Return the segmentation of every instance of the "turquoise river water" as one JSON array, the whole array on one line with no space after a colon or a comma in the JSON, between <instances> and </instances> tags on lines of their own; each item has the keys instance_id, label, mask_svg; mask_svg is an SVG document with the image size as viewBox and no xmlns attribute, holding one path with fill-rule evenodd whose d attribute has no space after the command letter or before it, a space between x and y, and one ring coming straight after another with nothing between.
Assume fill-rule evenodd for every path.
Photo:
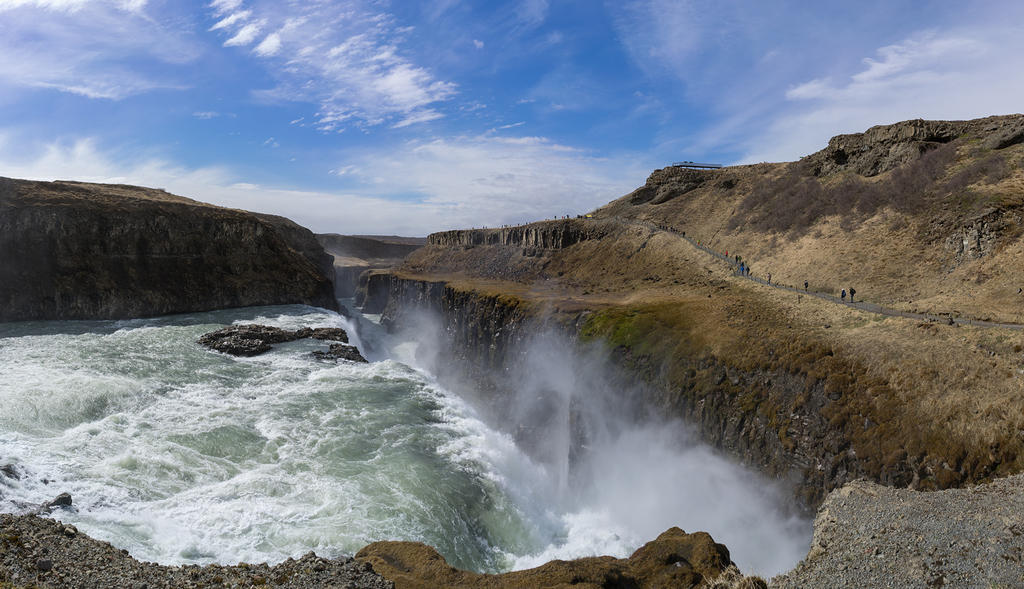
<instances>
[{"instance_id":1,"label":"turquoise river water","mask_svg":"<svg viewBox=\"0 0 1024 589\"><path fill-rule=\"evenodd\" d=\"M709 532L728 547L744 572L770 575L790 568L806 553L810 532L806 521L785 514L784 497L767 482L664 426L626 429L597 451L609 461L575 489L565 489L564 479L522 453L509 437L487 426L467 403L438 384L412 361L414 344L400 342L372 355L370 364L319 362L308 353L326 345L313 339L287 343L255 358L236 358L212 352L195 343L198 336L231 323L256 322L284 327L337 326L346 328L361 349L360 332L346 317L301 305L244 309L130 321L0 323L0 465L13 464L22 478L0 478L0 511L25 512L62 492L72 493L75 509L53 515L144 560L168 563L278 562L313 550L324 556L350 555L369 542L386 539L418 540L434 546L454 565L485 572L532 567L552 559L604 554L625 556L672 525Z\"/></svg>"}]
</instances>

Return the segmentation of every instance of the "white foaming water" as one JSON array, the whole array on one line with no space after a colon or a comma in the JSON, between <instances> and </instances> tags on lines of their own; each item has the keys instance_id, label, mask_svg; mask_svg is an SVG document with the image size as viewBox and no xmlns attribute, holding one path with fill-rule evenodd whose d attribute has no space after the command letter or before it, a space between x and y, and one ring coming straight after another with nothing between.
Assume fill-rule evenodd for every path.
<instances>
[{"instance_id":1,"label":"white foaming water","mask_svg":"<svg viewBox=\"0 0 1024 589\"><path fill-rule=\"evenodd\" d=\"M76 509L53 514L141 558L166 563L275 562L313 550L325 556L349 555L371 541L386 539L419 540L434 545L453 565L487 572L533 566L551 559L601 554L624 556L674 524L689 531L706 530L729 547L743 570L768 574L790 567L805 553L809 534L805 523L778 516L781 499L759 479L678 435L679 427L634 428L602 443L589 454L586 480L567 490L564 473L528 459L509 437L485 425L465 402L406 364L385 359L369 364L319 362L308 353L326 344L310 340L281 344L265 355L247 359L215 354L195 344L199 335L233 322L255 322L293 329L305 326L343 326L361 347L355 327L340 315L306 307L288 306L121 322L58 322L0 325L0 464L14 463L23 476L18 482L0 477L0 511L23 511L66 491L73 495ZM397 356L412 363L413 346L402 345Z\"/></svg>"}]
</instances>

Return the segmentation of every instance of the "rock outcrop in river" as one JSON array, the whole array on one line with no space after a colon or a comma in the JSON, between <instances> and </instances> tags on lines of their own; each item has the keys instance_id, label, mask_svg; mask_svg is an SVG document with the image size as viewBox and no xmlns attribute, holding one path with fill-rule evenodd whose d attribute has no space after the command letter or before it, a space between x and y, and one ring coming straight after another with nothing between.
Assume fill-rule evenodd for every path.
<instances>
[{"instance_id":1,"label":"rock outcrop in river","mask_svg":"<svg viewBox=\"0 0 1024 589\"><path fill-rule=\"evenodd\" d=\"M286 219L208 205L159 190L120 185L106 185L75 182L40 182L0 178L0 321L51 319L104 319L149 316L247 306L298 303L336 309L331 278L326 272L330 263L310 232Z\"/></svg>"}]
</instances>

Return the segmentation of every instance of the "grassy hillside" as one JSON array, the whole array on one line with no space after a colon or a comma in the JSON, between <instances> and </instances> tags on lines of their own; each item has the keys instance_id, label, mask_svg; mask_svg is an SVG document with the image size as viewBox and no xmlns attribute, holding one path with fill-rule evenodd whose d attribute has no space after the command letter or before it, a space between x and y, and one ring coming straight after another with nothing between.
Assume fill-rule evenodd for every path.
<instances>
[{"instance_id":1,"label":"grassy hillside","mask_svg":"<svg viewBox=\"0 0 1024 589\"><path fill-rule=\"evenodd\" d=\"M770 272L776 281L796 285L808 280L813 290L833 292L853 286L864 299L897 308L1024 323L1024 165L1024 115L1014 115L962 122L912 121L874 128L862 134L835 137L825 149L793 163L738 166L711 172L668 168L653 172L646 185L598 210L596 216L647 220L673 226L719 250L742 255L762 275Z\"/></svg>"}]
</instances>

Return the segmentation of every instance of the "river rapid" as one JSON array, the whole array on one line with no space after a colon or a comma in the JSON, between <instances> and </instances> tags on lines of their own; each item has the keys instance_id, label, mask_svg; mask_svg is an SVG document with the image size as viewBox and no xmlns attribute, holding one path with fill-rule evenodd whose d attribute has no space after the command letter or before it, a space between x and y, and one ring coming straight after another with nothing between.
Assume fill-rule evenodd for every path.
<instances>
[{"instance_id":1,"label":"river rapid","mask_svg":"<svg viewBox=\"0 0 1024 589\"><path fill-rule=\"evenodd\" d=\"M415 343L389 341L368 322L355 323L333 312L302 306L277 306L125 321L0 323L0 465L13 464L21 479L0 477L0 511L23 513L65 491L74 497L74 509L56 511L53 516L129 552L138 559L168 564L197 563L277 562L312 550L323 556L347 555L376 540L414 540L433 545L455 566L489 573L531 567L552 559L604 554L623 557L671 526L707 531L728 547L743 572L768 576L791 568L807 552L810 523L790 514L785 494L755 474L734 465L694 439L681 424L626 428L591 452L599 460L567 489L565 475L521 452L510 437L484 423L472 407L415 364ZM200 335L230 324L254 322L286 328L343 326L371 363L317 361L310 353L327 345L314 339L286 343L259 357L237 358L212 352L195 343Z\"/></svg>"}]
</instances>

